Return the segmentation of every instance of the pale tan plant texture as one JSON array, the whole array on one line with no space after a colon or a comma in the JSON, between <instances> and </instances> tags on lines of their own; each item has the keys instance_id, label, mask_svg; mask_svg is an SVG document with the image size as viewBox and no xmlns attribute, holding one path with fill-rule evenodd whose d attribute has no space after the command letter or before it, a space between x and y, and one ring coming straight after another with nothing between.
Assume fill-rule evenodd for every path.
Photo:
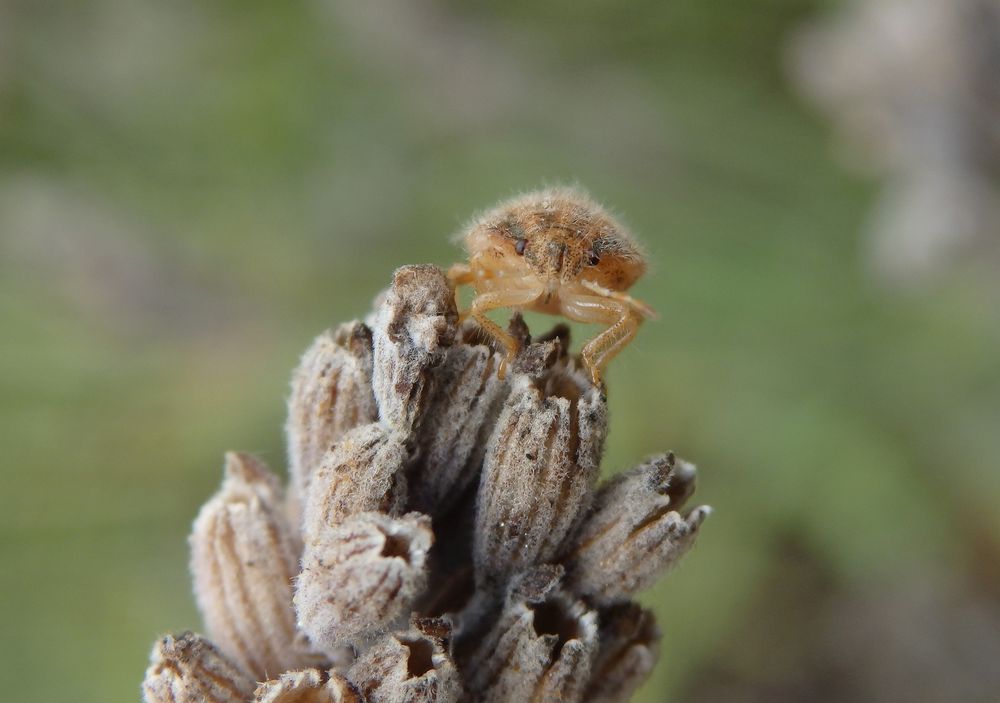
<instances>
[{"instance_id":1,"label":"pale tan plant texture","mask_svg":"<svg viewBox=\"0 0 1000 703\"><path fill-rule=\"evenodd\" d=\"M695 467L666 453L596 486L608 423L605 390L567 350L568 334L563 326L534 341L517 315L508 330L521 349L501 380L497 372L506 351L469 323L459 324L454 291L444 273L432 265L400 267L367 322L351 322L318 336L293 376L287 427L290 481L286 489L260 460L245 454L227 453L222 488L200 511L190 539L194 591L208 635L166 635L155 644L143 686L146 703L370 703L571 701L624 702L652 671L661 637L652 613L630 600L689 550L709 508L684 509L694 487Z\"/></svg>"}]
</instances>

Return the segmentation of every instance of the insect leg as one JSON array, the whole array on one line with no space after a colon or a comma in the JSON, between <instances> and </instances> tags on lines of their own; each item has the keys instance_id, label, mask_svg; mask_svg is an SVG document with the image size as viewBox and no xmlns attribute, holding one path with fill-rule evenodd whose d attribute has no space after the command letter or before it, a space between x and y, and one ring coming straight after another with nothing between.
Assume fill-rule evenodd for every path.
<instances>
[{"instance_id":1,"label":"insect leg","mask_svg":"<svg viewBox=\"0 0 1000 703\"><path fill-rule=\"evenodd\" d=\"M504 377L507 365L514 357L519 350L519 344L516 339L509 334L496 323L487 317L486 313L493 309L509 307L521 307L529 304L538 298L544 292L539 288L521 288L486 292L476 297L472 302L470 313L484 331L488 333L504 346L506 354L497 372L500 378Z\"/></svg>"},{"instance_id":2,"label":"insect leg","mask_svg":"<svg viewBox=\"0 0 1000 703\"><path fill-rule=\"evenodd\" d=\"M475 277L472 267L467 264L454 264L448 269L447 276L455 286L471 283Z\"/></svg>"},{"instance_id":3,"label":"insect leg","mask_svg":"<svg viewBox=\"0 0 1000 703\"><path fill-rule=\"evenodd\" d=\"M565 316L578 322L608 324L607 328L583 347L581 354L584 363L590 371L595 384L600 383L600 370L634 338L642 319L626 302L607 297L570 293L563 293L561 308Z\"/></svg>"},{"instance_id":4,"label":"insect leg","mask_svg":"<svg viewBox=\"0 0 1000 703\"><path fill-rule=\"evenodd\" d=\"M593 363L598 369L602 369L623 349L632 341L636 334L641 321L634 314L630 313L624 317L613 327L608 330L606 334L613 332L614 336L600 352Z\"/></svg>"},{"instance_id":5,"label":"insect leg","mask_svg":"<svg viewBox=\"0 0 1000 703\"><path fill-rule=\"evenodd\" d=\"M463 321L469 314L468 310L462 311L459 304L459 295L458 290L459 286L470 284L475 280L475 274L471 266L467 264L454 264L448 269L447 276L454 289L456 309L459 311L459 322Z\"/></svg>"},{"instance_id":6,"label":"insect leg","mask_svg":"<svg viewBox=\"0 0 1000 703\"><path fill-rule=\"evenodd\" d=\"M592 281L584 280L579 283L584 287L602 297L609 298L623 302L627 304L635 310L642 318L653 319L657 319L658 315L649 305L621 291L611 290Z\"/></svg>"}]
</instances>

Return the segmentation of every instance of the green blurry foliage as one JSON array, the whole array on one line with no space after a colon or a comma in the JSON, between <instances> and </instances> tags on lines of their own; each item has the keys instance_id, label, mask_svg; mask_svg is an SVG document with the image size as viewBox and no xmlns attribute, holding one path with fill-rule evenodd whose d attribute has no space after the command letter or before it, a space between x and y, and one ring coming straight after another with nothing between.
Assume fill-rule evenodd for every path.
<instances>
[{"instance_id":1,"label":"green blurry foliage","mask_svg":"<svg viewBox=\"0 0 1000 703\"><path fill-rule=\"evenodd\" d=\"M289 372L313 335L335 322L362 315L399 264L428 261L447 266L461 254L449 238L473 212L517 191L556 181L579 181L622 214L649 247L653 270L635 290L661 314L609 368L612 421L606 471L618 470L669 447L701 467L698 499L717 508L695 551L644 600L657 610L665 635L663 659L640 701L681 700L708 662L741 655L730 640L767 583L779 619L781 540L790 533L826 571L831 589L888 588L914 570L963 570L969 525L999 542L1000 370L996 362L1000 339L989 283L956 275L901 297L867 279L858 260L859 229L873 191L833 165L826 129L789 94L781 70L783 40L818 4L789 0L610 4L600 3L357 3L161 3L102 0L87 4L15 2L0 7L0 441L3 447L0 687L11 700L135 701L149 646L160 631L199 626L189 591L185 536L197 508L217 486L224 449L252 450L283 470L283 404Z\"/></svg>"}]
</instances>

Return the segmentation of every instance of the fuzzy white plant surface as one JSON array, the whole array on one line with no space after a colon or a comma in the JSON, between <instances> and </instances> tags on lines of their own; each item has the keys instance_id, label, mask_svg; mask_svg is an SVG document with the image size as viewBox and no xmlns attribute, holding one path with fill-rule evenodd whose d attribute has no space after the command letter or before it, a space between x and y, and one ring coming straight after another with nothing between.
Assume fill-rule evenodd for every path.
<instances>
[{"instance_id":1,"label":"fuzzy white plant surface","mask_svg":"<svg viewBox=\"0 0 1000 703\"><path fill-rule=\"evenodd\" d=\"M485 344L474 325L458 323L454 293L442 271L432 266L399 268L367 322L351 322L318 336L293 375L287 426L290 478L287 490L261 461L245 454L227 453L223 484L198 515L190 541L195 595L208 635L166 635L155 644L143 688L146 703L370 703L572 701L625 701L656 664L660 634L652 613L630 601L689 550L709 508L684 508L694 489L695 468L667 453L596 486L608 423L606 393L567 351L568 333L563 326L533 341L518 315L509 328L523 349L501 380L497 372L504 353Z\"/></svg>"}]
</instances>

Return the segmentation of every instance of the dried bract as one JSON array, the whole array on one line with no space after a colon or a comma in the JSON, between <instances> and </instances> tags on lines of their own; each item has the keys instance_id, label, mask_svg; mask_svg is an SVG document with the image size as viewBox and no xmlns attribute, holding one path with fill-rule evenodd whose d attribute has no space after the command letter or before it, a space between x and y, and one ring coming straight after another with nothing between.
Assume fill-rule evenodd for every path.
<instances>
[{"instance_id":1,"label":"dried bract","mask_svg":"<svg viewBox=\"0 0 1000 703\"><path fill-rule=\"evenodd\" d=\"M476 694L475 700L490 703L521 701L558 701L569 703L582 700L597 647L597 613L562 593L556 592L537 604L516 595L510 599L493 630L483 638L476 652L463 666L468 688Z\"/></svg>"},{"instance_id":2,"label":"dried bract","mask_svg":"<svg viewBox=\"0 0 1000 703\"><path fill-rule=\"evenodd\" d=\"M229 453L226 457L224 481L219 493L204 506L195 522L190 540L192 569L196 599L210 637L226 653L253 675L263 679L286 670L322 663L323 659L311 651L296 629L292 601L292 580L298 572L299 540L286 522L281 491L276 479L262 462L247 454Z\"/></svg>"},{"instance_id":3,"label":"dried bract","mask_svg":"<svg viewBox=\"0 0 1000 703\"><path fill-rule=\"evenodd\" d=\"M292 380L286 428L291 486L290 491L298 502L308 491L310 479L326 453L349 429L377 421L377 410L371 385L372 363L372 332L365 324L354 321L319 335L304 354Z\"/></svg>"},{"instance_id":4,"label":"dried bract","mask_svg":"<svg viewBox=\"0 0 1000 703\"><path fill-rule=\"evenodd\" d=\"M413 602L427 584L426 560L433 541L430 519L417 513L411 513L399 518L373 512L355 515L328 531L305 549L301 573L297 582L294 600L300 628L325 650L334 651L338 645L360 641L388 628L401 616L408 616Z\"/></svg>"},{"instance_id":5,"label":"dried bract","mask_svg":"<svg viewBox=\"0 0 1000 703\"><path fill-rule=\"evenodd\" d=\"M253 699L254 703L364 703L357 689L338 672L324 672L317 669L306 669L298 671L286 672L277 679L263 683L256 690Z\"/></svg>"},{"instance_id":6,"label":"dried bract","mask_svg":"<svg viewBox=\"0 0 1000 703\"><path fill-rule=\"evenodd\" d=\"M479 474L485 448L502 403L510 386L498 377L496 370L503 356L484 346L459 345L448 350L441 364L433 370L432 387L426 411L422 417L417 435L419 463L410 480L412 491L411 507L430 514L437 514L447 510Z\"/></svg>"},{"instance_id":7,"label":"dried bract","mask_svg":"<svg viewBox=\"0 0 1000 703\"><path fill-rule=\"evenodd\" d=\"M199 635L189 632L185 632L178 635L166 635L155 643L142 687L145 703L243 703L248 700L255 687L254 679L229 660L208 641Z\"/></svg>"},{"instance_id":8,"label":"dried bract","mask_svg":"<svg viewBox=\"0 0 1000 703\"><path fill-rule=\"evenodd\" d=\"M439 637L429 635L417 629L387 635L376 643L356 661L347 674L348 678L360 689L368 703L448 703L460 701L462 686L458 671Z\"/></svg>"},{"instance_id":9,"label":"dried bract","mask_svg":"<svg viewBox=\"0 0 1000 703\"><path fill-rule=\"evenodd\" d=\"M458 316L452 291L444 274L435 266L403 266L394 273L392 285L382 302L374 321L374 372L373 387L381 421L398 432L408 434L422 416L428 399L430 368L441 362L444 350L453 343Z\"/></svg>"},{"instance_id":10,"label":"dried bract","mask_svg":"<svg viewBox=\"0 0 1000 703\"><path fill-rule=\"evenodd\" d=\"M598 491L593 512L582 525L566 560L568 582L574 590L600 604L609 604L622 601L651 584L656 577L676 562L692 545L701 523L711 510L706 506L695 508L686 515L679 513L683 501L694 489L695 467L668 454L652 460L615 477Z\"/></svg>"},{"instance_id":11,"label":"dried bract","mask_svg":"<svg viewBox=\"0 0 1000 703\"><path fill-rule=\"evenodd\" d=\"M648 677L659 655L659 643L661 635L653 613L633 603L625 603L600 611L599 648L591 676L587 699L588 703L617 703L628 700L632 694Z\"/></svg>"},{"instance_id":12,"label":"dried bract","mask_svg":"<svg viewBox=\"0 0 1000 703\"><path fill-rule=\"evenodd\" d=\"M368 511L378 511L393 515L402 512L406 494L406 482L403 470L408 460L405 438L388 430L378 422L350 430L325 457L314 477L311 490L306 499L303 523L303 533L307 548L329 527L340 523L352 515Z\"/></svg>"},{"instance_id":13,"label":"dried bract","mask_svg":"<svg viewBox=\"0 0 1000 703\"><path fill-rule=\"evenodd\" d=\"M540 384L523 375L513 378L513 389L505 404L487 449L479 491L474 554L478 577L485 583L502 582L506 576L555 557L583 511L589 505L606 433L606 400L599 388L592 385L588 376L566 364L555 366Z\"/></svg>"}]
</instances>

